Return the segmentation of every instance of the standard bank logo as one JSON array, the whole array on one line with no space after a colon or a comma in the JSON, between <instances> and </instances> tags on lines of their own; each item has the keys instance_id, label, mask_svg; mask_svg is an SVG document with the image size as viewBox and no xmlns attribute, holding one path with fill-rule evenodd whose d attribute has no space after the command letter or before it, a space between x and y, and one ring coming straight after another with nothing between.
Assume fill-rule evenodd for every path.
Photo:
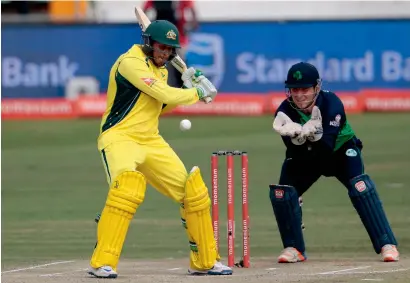
<instances>
[{"instance_id":1,"label":"standard bank logo","mask_svg":"<svg viewBox=\"0 0 410 283\"><path fill-rule=\"evenodd\" d=\"M190 42L187 48L185 57L186 57L187 64L201 70L211 81L215 86L217 88L222 84L225 68L225 64L223 40L220 36L216 34L206 33L192 33L190 36Z\"/></svg>"}]
</instances>

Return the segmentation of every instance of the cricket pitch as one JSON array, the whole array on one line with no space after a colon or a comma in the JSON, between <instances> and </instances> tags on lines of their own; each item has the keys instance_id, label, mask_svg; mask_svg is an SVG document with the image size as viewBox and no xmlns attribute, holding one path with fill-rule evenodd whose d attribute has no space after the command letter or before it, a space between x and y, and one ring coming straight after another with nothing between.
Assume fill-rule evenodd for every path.
<instances>
[{"instance_id":1,"label":"cricket pitch","mask_svg":"<svg viewBox=\"0 0 410 283\"><path fill-rule=\"evenodd\" d=\"M385 263L377 261L377 258L368 259L338 259L332 260L320 258L310 258L307 262L292 264L277 264L273 259L259 258L251 261L251 268L234 268L234 274L230 276L192 276L187 274L187 260L171 259L155 261L122 260L118 268L119 276L115 281L119 283L132 282L146 283L153 282L177 282L182 283L195 281L204 282L244 282L251 283L256 282L260 283L265 282L361 282L371 281L376 282L410 282L410 258L404 258L398 263ZM52 262L31 266L10 268L2 270L2 283L24 283L29 282L33 283L48 282L58 283L67 282L75 283L86 282L102 282L107 279L96 279L87 274L88 260L71 260L69 261Z\"/></svg>"}]
</instances>

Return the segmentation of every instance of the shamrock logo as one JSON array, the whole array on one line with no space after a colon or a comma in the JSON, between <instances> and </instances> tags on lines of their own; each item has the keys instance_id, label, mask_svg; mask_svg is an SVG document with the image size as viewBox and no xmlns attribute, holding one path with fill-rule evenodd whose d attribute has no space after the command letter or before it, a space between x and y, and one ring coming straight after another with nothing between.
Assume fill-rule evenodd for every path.
<instances>
[{"instance_id":1,"label":"shamrock logo","mask_svg":"<svg viewBox=\"0 0 410 283\"><path fill-rule=\"evenodd\" d=\"M294 78L297 80L301 80L302 78L302 73L300 71L296 71L293 75L293 79Z\"/></svg>"}]
</instances>

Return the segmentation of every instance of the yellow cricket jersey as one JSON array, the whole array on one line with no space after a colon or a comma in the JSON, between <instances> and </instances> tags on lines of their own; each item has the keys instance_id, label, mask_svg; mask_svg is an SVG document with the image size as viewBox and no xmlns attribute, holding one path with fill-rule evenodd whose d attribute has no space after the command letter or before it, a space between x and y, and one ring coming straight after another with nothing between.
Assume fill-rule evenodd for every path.
<instances>
[{"instance_id":1,"label":"yellow cricket jersey","mask_svg":"<svg viewBox=\"0 0 410 283\"><path fill-rule=\"evenodd\" d=\"M133 140L143 144L149 143L161 138L158 131L159 117L164 110L175 107L178 105L189 105L198 102L198 97L196 89L186 89L174 88L167 85L168 72L165 67L158 67L153 64L143 52L140 45L133 45L128 51L120 56L111 68L107 93L107 107L102 119L98 144L99 151L103 149L112 142L126 140Z\"/></svg>"}]
</instances>

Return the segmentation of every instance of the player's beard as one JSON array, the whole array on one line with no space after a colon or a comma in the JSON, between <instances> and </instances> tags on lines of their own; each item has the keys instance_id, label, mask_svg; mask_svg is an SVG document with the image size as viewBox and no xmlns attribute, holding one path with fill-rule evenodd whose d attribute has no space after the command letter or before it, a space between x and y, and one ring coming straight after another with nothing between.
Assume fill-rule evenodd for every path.
<instances>
[{"instance_id":1,"label":"player's beard","mask_svg":"<svg viewBox=\"0 0 410 283\"><path fill-rule=\"evenodd\" d=\"M169 56L157 56L152 58L154 62L154 63L157 67L161 67L165 65L168 60Z\"/></svg>"}]
</instances>

